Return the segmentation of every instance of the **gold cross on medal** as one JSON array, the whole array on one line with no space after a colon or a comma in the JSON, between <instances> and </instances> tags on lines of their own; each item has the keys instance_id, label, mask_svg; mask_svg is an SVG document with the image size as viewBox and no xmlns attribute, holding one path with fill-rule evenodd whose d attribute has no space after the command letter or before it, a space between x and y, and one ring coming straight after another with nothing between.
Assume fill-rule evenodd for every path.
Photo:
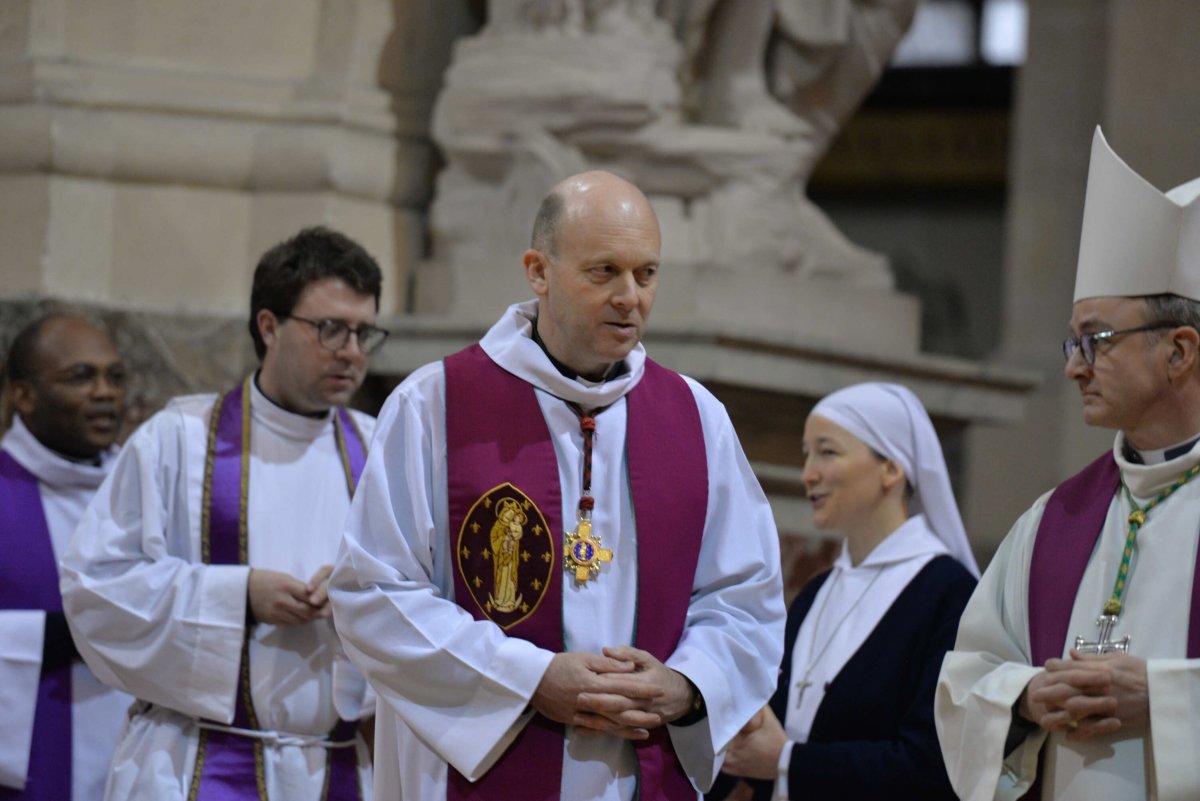
<instances>
[{"instance_id":1,"label":"gold cross on medal","mask_svg":"<svg viewBox=\"0 0 1200 801\"><path fill-rule=\"evenodd\" d=\"M575 532L566 532L566 546L564 550L564 566L566 570L573 571L577 582L584 583L599 575L600 563L612 561L612 550L601 547L599 535L593 535L589 518L580 517Z\"/></svg>"}]
</instances>

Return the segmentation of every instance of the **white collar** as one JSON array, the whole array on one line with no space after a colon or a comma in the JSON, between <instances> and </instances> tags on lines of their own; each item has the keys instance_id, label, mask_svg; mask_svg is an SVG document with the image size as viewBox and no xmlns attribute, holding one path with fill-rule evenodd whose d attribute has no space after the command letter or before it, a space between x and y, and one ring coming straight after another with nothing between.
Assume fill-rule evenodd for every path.
<instances>
[{"instance_id":1,"label":"white collar","mask_svg":"<svg viewBox=\"0 0 1200 801\"><path fill-rule=\"evenodd\" d=\"M56 489L97 489L107 474L119 449L115 445L100 453L100 465L74 461L46 447L28 430L18 415L14 415L12 426L0 442L0 446L41 482Z\"/></svg>"},{"instance_id":2,"label":"white collar","mask_svg":"<svg viewBox=\"0 0 1200 801\"><path fill-rule=\"evenodd\" d=\"M1128 461L1123 454L1126 444L1124 432L1117 432L1113 447L1113 457L1123 474L1125 482L1134 496L1141 498L1153 497L1163 490L1200 460L1200 441L1189 452L1168 461L1163 461L1156 464L1138 464ZM1200 481L1199 477L1192 481Z\"/></svg>"},{"instance_id":3,"label":"white collar","mask_svg":"<svg viewBox=\"0 0 1200 801\"><path fill-rule=\"evenodd\" d=\"M333 410L328 410L320 416L311 416L292 412L275 403L260 390L256 378L250 381L251 393L250 398L252 419L282 437L300 441L312 441L327 431L331 421Z\"/></svg>"},{"instance_id":4,"label":"white collar","mask_svg":"<svg viewBox=\"0 0 1200 801\"><path fill-rule=\"evenodd\" d=\"M918 558L928 559L933 556L949 553L949 549L930 529L923 515L919 513L909 518L880 542L859 565L853 565L850 556L848 542L843 543L842 549L834 563L834 568L843 571L852 571L878 568Z\"/></svg>"},{"instance_id":5,"label":"white collar","mask_svg":"<svg viewBox=\"0 0 1200 801\"><path fill-rule=\"evenodd\" d=\"M627 373L604 382L597 383L567 378L556 369L543 350L532 338L532 327L537 315L537 300L511 305L480 341L481 348L501 368L540 389L564 400L576 403L587 410L609 405L622 397L632 390L642 378L646 356L644 346L639 342L625 358Z\"/></svg>"}]
</instances>

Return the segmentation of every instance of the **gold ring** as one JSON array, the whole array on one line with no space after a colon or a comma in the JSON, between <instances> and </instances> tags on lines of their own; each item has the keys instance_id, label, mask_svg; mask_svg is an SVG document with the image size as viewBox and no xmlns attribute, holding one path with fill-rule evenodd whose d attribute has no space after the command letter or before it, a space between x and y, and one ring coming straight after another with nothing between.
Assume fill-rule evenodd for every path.
<instances>
[{"instance_id":1,"label":"gold ring","mask_svg":"<svg viewBox=\"0 0 1200 801\"><path fill-rule=\"evenodd\" d=\"M1074 720L1070 720L1068 724L1068 727L1073 730L1078 728L1078 721Z\"/></svg>"}]
</instances>

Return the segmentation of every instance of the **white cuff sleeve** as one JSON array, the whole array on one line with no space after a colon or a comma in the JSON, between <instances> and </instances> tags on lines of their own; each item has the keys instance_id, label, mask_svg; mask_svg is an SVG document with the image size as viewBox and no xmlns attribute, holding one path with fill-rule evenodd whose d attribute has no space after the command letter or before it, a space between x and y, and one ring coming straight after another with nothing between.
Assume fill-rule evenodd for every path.
<instances>
[{"instance_id":1,"label":"white cuff sleeve","mask_svg":"<svg viewBox=\"0 0 1200 801\"><path fill-rule=\"evenodd\" d=\"M785 744L781 751L780 757L777 766L777 776L773 798L776 801L788 801L789 797L788 776L792 750L795 744L794 741L789 740Z\"/></svg>"}]
</instances>

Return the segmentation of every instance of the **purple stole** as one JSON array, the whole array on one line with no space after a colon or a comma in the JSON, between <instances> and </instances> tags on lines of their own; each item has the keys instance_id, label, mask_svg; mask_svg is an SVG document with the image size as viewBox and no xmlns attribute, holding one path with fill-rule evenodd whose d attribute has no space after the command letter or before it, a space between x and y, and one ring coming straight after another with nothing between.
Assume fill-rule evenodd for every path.
<instances>
[{"instance_id":1,"label":"purple stole","mask_svg":"<svg viewBox=\"0 0 1200 801\"><path fill-rule=\"evenodd\" d=\"M1113 497L1120 487L1119 470L1111 454L1107 453L1056 488L1048 501L1039 525L1031 558L1028 606L1032 664L1040 667L1049 658L1061 658L1078 587L1099 537ZM1200 583L1193 579L1187 650L1188 659L1200 657ZM1200 575L1200 552L1198 552L1195 575Z\"/></svg>"},{"instance_id":2,"label":"purple stole","mask_svg":"<svg viewBox=\"0 0 1200 801\"><path fill-rule=\"evenodd\" d=\"M250 387L252 376L216 400L210 421L202 503L202 556L204 564L243 565L248 563L247 514L251 426ZM262 740L217 730L201 728L188 801L267 801ZM328 749L324 798L333 801L356 801L360 798L355 747ZM366 461L363 440L347 409L335 408L334 428L351 496ZM241 651L240 677L236 694L233 727L257 731L259 725L249 686L249 629ZM355 739L355 724L340 720L328 737L334 742Z\"/></svg>"},{"instance_id":3,"label":"purple stole","mask_svg":"<svg viewBox=\"0 0 1200 801\"><path fill-rule=\"evenodd\" d=\"M454 578L456 601L476 619L494 621L507 633L558 653L564 649L562 621L563 543L562 499L555 450L533 386L496 365L477 344L446 358L446 414L450 542L458 557ZM627 396L626 456L638 536L638 596L634 643L664 662L673 652L683 632L706 517L708 485L706 454L698 408L683 378L647 359L642 379ZM519 786L521 799L544 801L560 798L564 727L537 713L488 773L473 784L450 766L447 798L451 801L485 801L510 798ZM645 801L694 799L696 794L675 755L665 726L653 730L649 740L633 744L639 763L639 798ZM524 605L505 612L487 584L494 570L486 539L487 525L501 527L500 512L516 516L527 532L519 539L527 582L518 586ZM597 580L605 581L605 567Z\"/></svg>"},{"instance_id":4,"label":"purple stole","mask_svg":"<svg viewBox=\"0 0 1200 801\"><path fill-rule=\"evenodd\" d=\"M0 609L62 611L58 569L36 477L23 467L7 451L0 450L0 555ZM26 787L21 791L0 787L0 799L20 799L24 801L69 801L72 790L71 666L67 665L51 672L43 669L39 682Z\"/></svg>"},{"instance_id":5,"label":"purple stole","mask_svg":"<svg viewBox=\"0 0 1200 801\"><path fill-rule=\"evenodd\" d=\"M1070 619L1079 585L1099 538L1114 495L1120 488L1119 469L1111 453L1106 453L1057 487L1048 500L1037 531L1030 566L1028 610L1032 666L1043 666L1048 658L1062 658ZM1187 658L1200 658L1200 582L1193 578L1187 648ZM1024 799L1039 798L1040 767L1039 777ZM1193 575L1200 576L1200 551Z\"/></svg>"}]
</instances>

